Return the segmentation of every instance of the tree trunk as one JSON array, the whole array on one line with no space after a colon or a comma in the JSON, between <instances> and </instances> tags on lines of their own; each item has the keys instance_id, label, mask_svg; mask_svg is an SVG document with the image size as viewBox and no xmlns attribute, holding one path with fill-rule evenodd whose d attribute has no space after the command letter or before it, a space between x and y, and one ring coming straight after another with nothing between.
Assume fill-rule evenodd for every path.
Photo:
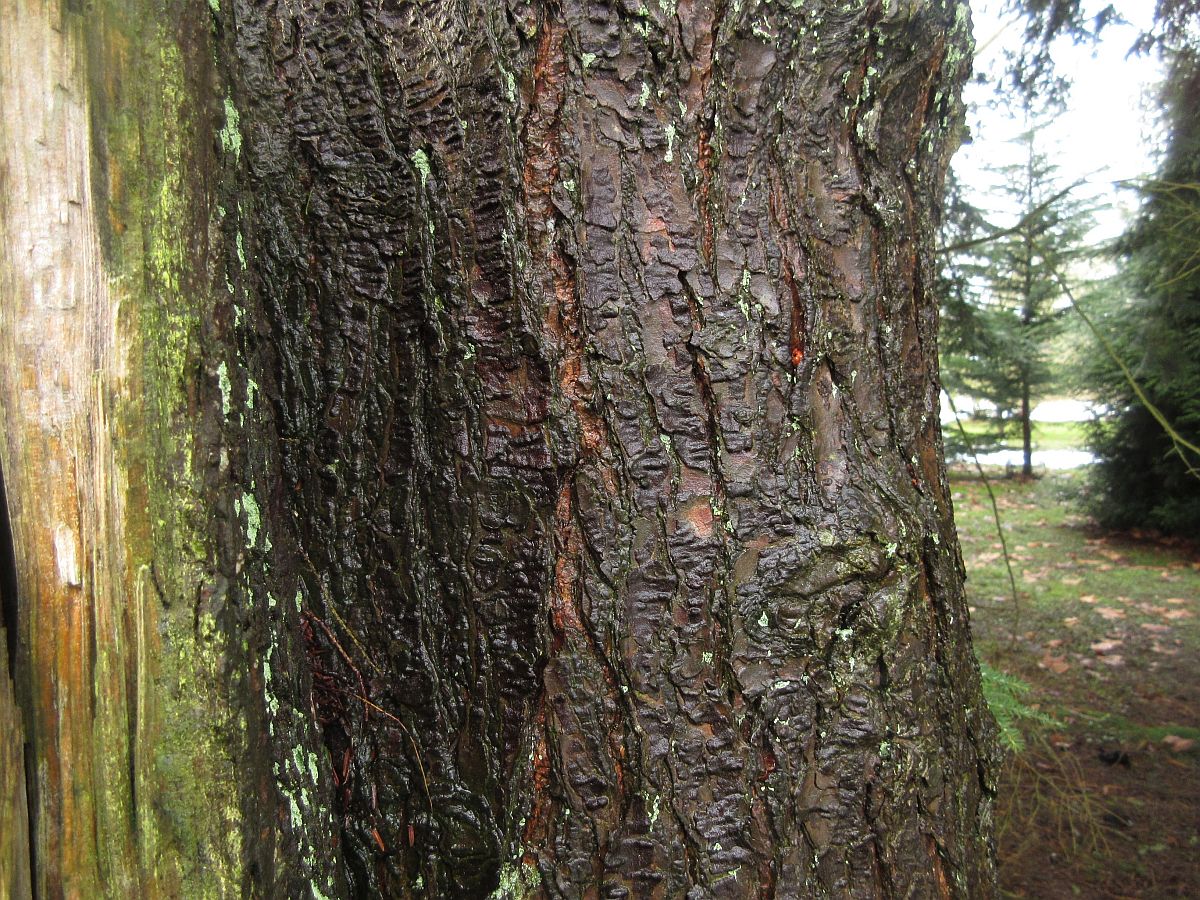
<instances>
[{"instance_id":1,"label":"tree trunk","mask_svg":"<svg viewBox=\"0 0 1200 900\"><path fill-rule=\"evenodd\" d=\"M0 0L0 184L0 407L3 411L2 464L13 540L15 577L4 585L5 626L17 631L15 690L28 743L24 776L30 810L11 831L7 795L0 851L33 861L37 897L236 896L251 881L245 853L249 774L257 768L244 737L248 693L241 686L243 630L229 610L216 548L228 544L218 498L229 493L228 475L219 465L211 354L222 343L212 313L223 286L209 239L217 166L207 82L213 78L208 7L183 5L166 12L153 0L87 4L49 0ZM4 847L27 826L32 849Z\"/></svg>"},{"instance_id":2,"label":"tree trunk","mask_svg":"<svg viewBox=\"0 0 1200 900\"><path fill-rule=\"evenodd\" d=\"M1033 471L1032 466L1032 435L1031 412L1031 393L1028 378L1023 376L1020 417L1022 436L1023 459L1022 474L1025 479L1032 478Z\"/></svg>"},{"instance_id":3,"label":"tree trunk","mask_svg":"<svg viewBox=\"0 0 1200 900\"><path fill-rule=\"evenodd\" d=\"M809 897L990 896L994 737L973 658L940 440L931 246L942 176L955 142L970 39L967 8L950 3L560 2L100 1L91 9L3 0L4 240L0 382L17 576L17 692L30 738L34 874L41 896Z\"/></svg>"}]
</instances>

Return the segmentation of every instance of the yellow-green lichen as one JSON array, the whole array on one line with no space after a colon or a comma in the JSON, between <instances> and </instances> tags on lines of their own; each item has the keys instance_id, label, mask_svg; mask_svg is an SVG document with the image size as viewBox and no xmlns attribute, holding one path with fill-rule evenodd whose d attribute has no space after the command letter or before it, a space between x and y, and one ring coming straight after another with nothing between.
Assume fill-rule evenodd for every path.
<instances>
[{"instance_id":1,"label":"yellow-green lichen","mask_svg":"<svg viewBox=\"0 0 1200 900\"><path fill-rule=\"evenodd\" d=\"M217 371L218 381L221 397L222 414L227 417L230 413L232 409L232 385L229 377L227 363L223 361L219 365Z\"/></svg>"},{"instance_id":2,"label":"yellow-green lichen","mask_svg":"<svg viewBox=\"0 0 1200 900\"><path fill-rule=\"evenodd\" d=\"M508 862L501 869L499 875L499 884L489 897L489 900L523 900L534 895L541 885L540 873L532 863L523 860L516 862Z\"/></svg>"},{"instance_id":3,"label":"yellow-green lichen","mask_svg":"<svg viewBox=\"0 0 1200 900\"><path fill-rule=\"evenodd\" d=\"M423 149L418 149L412 153L410 157L414 166L419 174L422 190L424 190L431 173L431 167L429 157Z\"/></svg>"},{"instance_id":4,"label":"yellow-green lichen","mask_svg":"<svg viewBox=\"0 0 1200 900\"><path fill-rule=\"evenodd\" d=\"M240 157L240 152L242 144L242 138L240 130L240 115L232 99L227 96L224 101L225 123L219 133L221 145L225 152L232 155L236 162Z\"/></svg>"},{"instance_id":5,"label":"yellow-green lichen","mask_svg":"<svg viewBox=\"0 0 1200 900\"><path fill-rule=\"evenodd\" d=\"M241 499L241 507L246 517L246 532L247 546L251 548L256 546L258 535L262 525L260 510L255 497L250 492L243 492Z\"/></svg>"},{"instance_id":6,"label":"yellow-green lichen","mask_svg":"<svg viewBox=\"0 0 1200 900\"><path fill-rule=\"evenodd\" d=\"M124 768L133 792L154 802L113 804L126 810L125 822L101 822L104 866L126 866L118 851L117 831L129 827L137 862L125 875L113 869L111 883L128 896L236 897L244 883L241 818L233 759L241 746L245 723L230 709L224 686L230 651L215 615L226 602L227 586L213 570L214 551L207 527L212 510L194 462L198 418L190 386L203 362L199 331L212 317L213 296L205 286L211 269L195 238L198 213L212 208L204 167L213 147L194 95L199 83L185 71L184 55L153 4L101 0L85 24L92 97L93 129L102 136L107 178L99 179L109 232L103 245L110 287L119 301L129 355L131 400L118 408L113 425L121 437L118 465L125 471L124 541L131 574L126 615L135 633L109 646L96 667L118 664L137 679L137 713L122 723L120 739L111 739L105 722L96 722L97 770L108 786L119 784L108 769ZM217 371L222 412L228 411L233 397L227 366ZM131 749L118 766L120 747Z\"/></svg>"}]
</instances>

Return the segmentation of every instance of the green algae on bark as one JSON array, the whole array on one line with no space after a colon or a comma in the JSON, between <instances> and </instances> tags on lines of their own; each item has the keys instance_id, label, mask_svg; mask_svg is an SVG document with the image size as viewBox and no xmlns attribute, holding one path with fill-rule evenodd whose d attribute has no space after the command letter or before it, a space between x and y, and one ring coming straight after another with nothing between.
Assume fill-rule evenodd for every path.
<instances>
[{"instance_id":1,"label":"green algae on bark","mask_svg":"<svg viewBox=\"0 0 1200 900\"><path fill-rule=\"evenodd\" d=\"M0 227L19 246L28 230L42 233L63 278L47 286L41 305L21 305L22 291L5 291L4 318L15 327L5 354L4 402L8 412L4 462L25 495L15 506L22 644L18 675L31 750L31 814L38 895L83 893L92 896L240 896L245 879L236 759L245 752L228 686L238 658L215 619L224 596L216 563L217 519L211 496L216 466L215 395L206 382L204 345L213 336L212 193L216 163L212 142L210 18L187 4L96 3L83 10L46 1L5 6L4 100L8 122L21 120L51 154L42 160L13 144L22 136L11 127L4 156L11 187ZM65 198L57 226L14 202L22 193ZM38 274L17 254L3 260L5 284L37 284ZM61 101L35 113L22 101L42 90L56 91ZM37 535L48 525L56 529L57 563ZM62 552L72 553L79 565L60 589ZM19 387L21 370L41 373L33 392ZM36 344L23 342L24 327L37 328Z\"/></svg>"}]
</instances>

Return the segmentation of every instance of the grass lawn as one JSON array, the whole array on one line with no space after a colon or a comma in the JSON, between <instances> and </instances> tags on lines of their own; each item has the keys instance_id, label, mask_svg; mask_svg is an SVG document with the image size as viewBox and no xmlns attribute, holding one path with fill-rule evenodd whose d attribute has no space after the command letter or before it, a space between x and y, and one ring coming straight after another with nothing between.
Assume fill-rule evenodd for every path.
<instances>
[{"instance_id":1,"label":"grass lawn","mask_svg":"<svg viewBox=\"0 0 1200 900\"><path fill-rule=\"evenodd\" d=\"M1033 422L1032 427L1032 441L1034 450L1078 449L1087 446L1087 422ZM970 438L977 438L984 435L991 424L965 415L962 419L963 426ZM1005 435L1004 449L1021 449L1022 443L1020 428L1015 422L1010 425ZM944 422L944 429L948 439L959 439L958 428L952 418Z\"/></svg>"},{"instance_id":2,"label":"grass lawn","mask_svg":"<svg viewBox=\"0 0 1200 900\"><path fill-rule=\"evenodd\" d=\"M1077 508L1086 476L1080 471L1055 471L1029 483L997 476L993 482L1019 593L1014 604L987 493L975 474L961 467L951 475L978 655L993 673L987 678L997 707L1026 714L1012 721L1012 742L1022 747L1008 754L999 789L997 816L1001 884L1006 896L1047 898L1200 897L1200 554L1195 546L1158 541L1146 536L1103 534L1093 529ZM1029 684L1029 692L1005 688L1007 675Z\"/></svg>"}]
</instances>

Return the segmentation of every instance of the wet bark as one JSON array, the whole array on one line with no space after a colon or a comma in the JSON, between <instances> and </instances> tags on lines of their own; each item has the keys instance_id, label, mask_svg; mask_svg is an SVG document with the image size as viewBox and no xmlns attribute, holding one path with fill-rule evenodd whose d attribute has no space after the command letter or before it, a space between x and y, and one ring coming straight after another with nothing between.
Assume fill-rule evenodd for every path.
<instances>
[{"instance_id":1,"label":"wet bark","mask_svg":"<svg viewBox=\"0 0 1200 900\"><path fill-rule=\"evenodd\" d=\"M131 157L157 175L124 190L145 199L172 194L183 206L135 210L146 242L190 250L164 268L156 256L105 256L143 277L146 321L180 298L185 366L162 358L147 329L134 354L149 374L174 372L171 389L131 384L122 393L161 443L134 460L190 475L158 508L186 509L190 564L152 598L114 575L115 607L193 617L187 632L141 622L159 637L148 653L125 663L130 679L202 641L219 729L194 752L232 759L230 802L196 810L195 833L230 829L227 891L267 896L622 897L991 896L990 819L994 743L974 664L940 441L931 247L943 171L956 140L970 36L966 9L955 4L684 2L438 3L227 0L146 7L157 45L178 51L186 172L144 151ZM125 48L148 40L142 25L81 15L78 27L106 36L89 59L110 111ZM206 707L171 687L190 675L173 668L159 680L157 723L186 719ZM128 879L170 894L156 878L138 826L127 830ZM150 576L179 543L149 520L140 553ZM36 747L51 755L57 734L30 700ZM193 865L212 849L179 839L160 853ZM53 822L62 788L52 784L38 802ZM49 610L64 602L33 582L24 588ZM47 839L47 867L78 867ZM94 557L127 541L120 519ZM114 192L113 166L93 166L92 177ZM34 545L35 525L17 522L16 543ZM10 442L4 471L24 460Z\"/></svg>"}]
</instances>

